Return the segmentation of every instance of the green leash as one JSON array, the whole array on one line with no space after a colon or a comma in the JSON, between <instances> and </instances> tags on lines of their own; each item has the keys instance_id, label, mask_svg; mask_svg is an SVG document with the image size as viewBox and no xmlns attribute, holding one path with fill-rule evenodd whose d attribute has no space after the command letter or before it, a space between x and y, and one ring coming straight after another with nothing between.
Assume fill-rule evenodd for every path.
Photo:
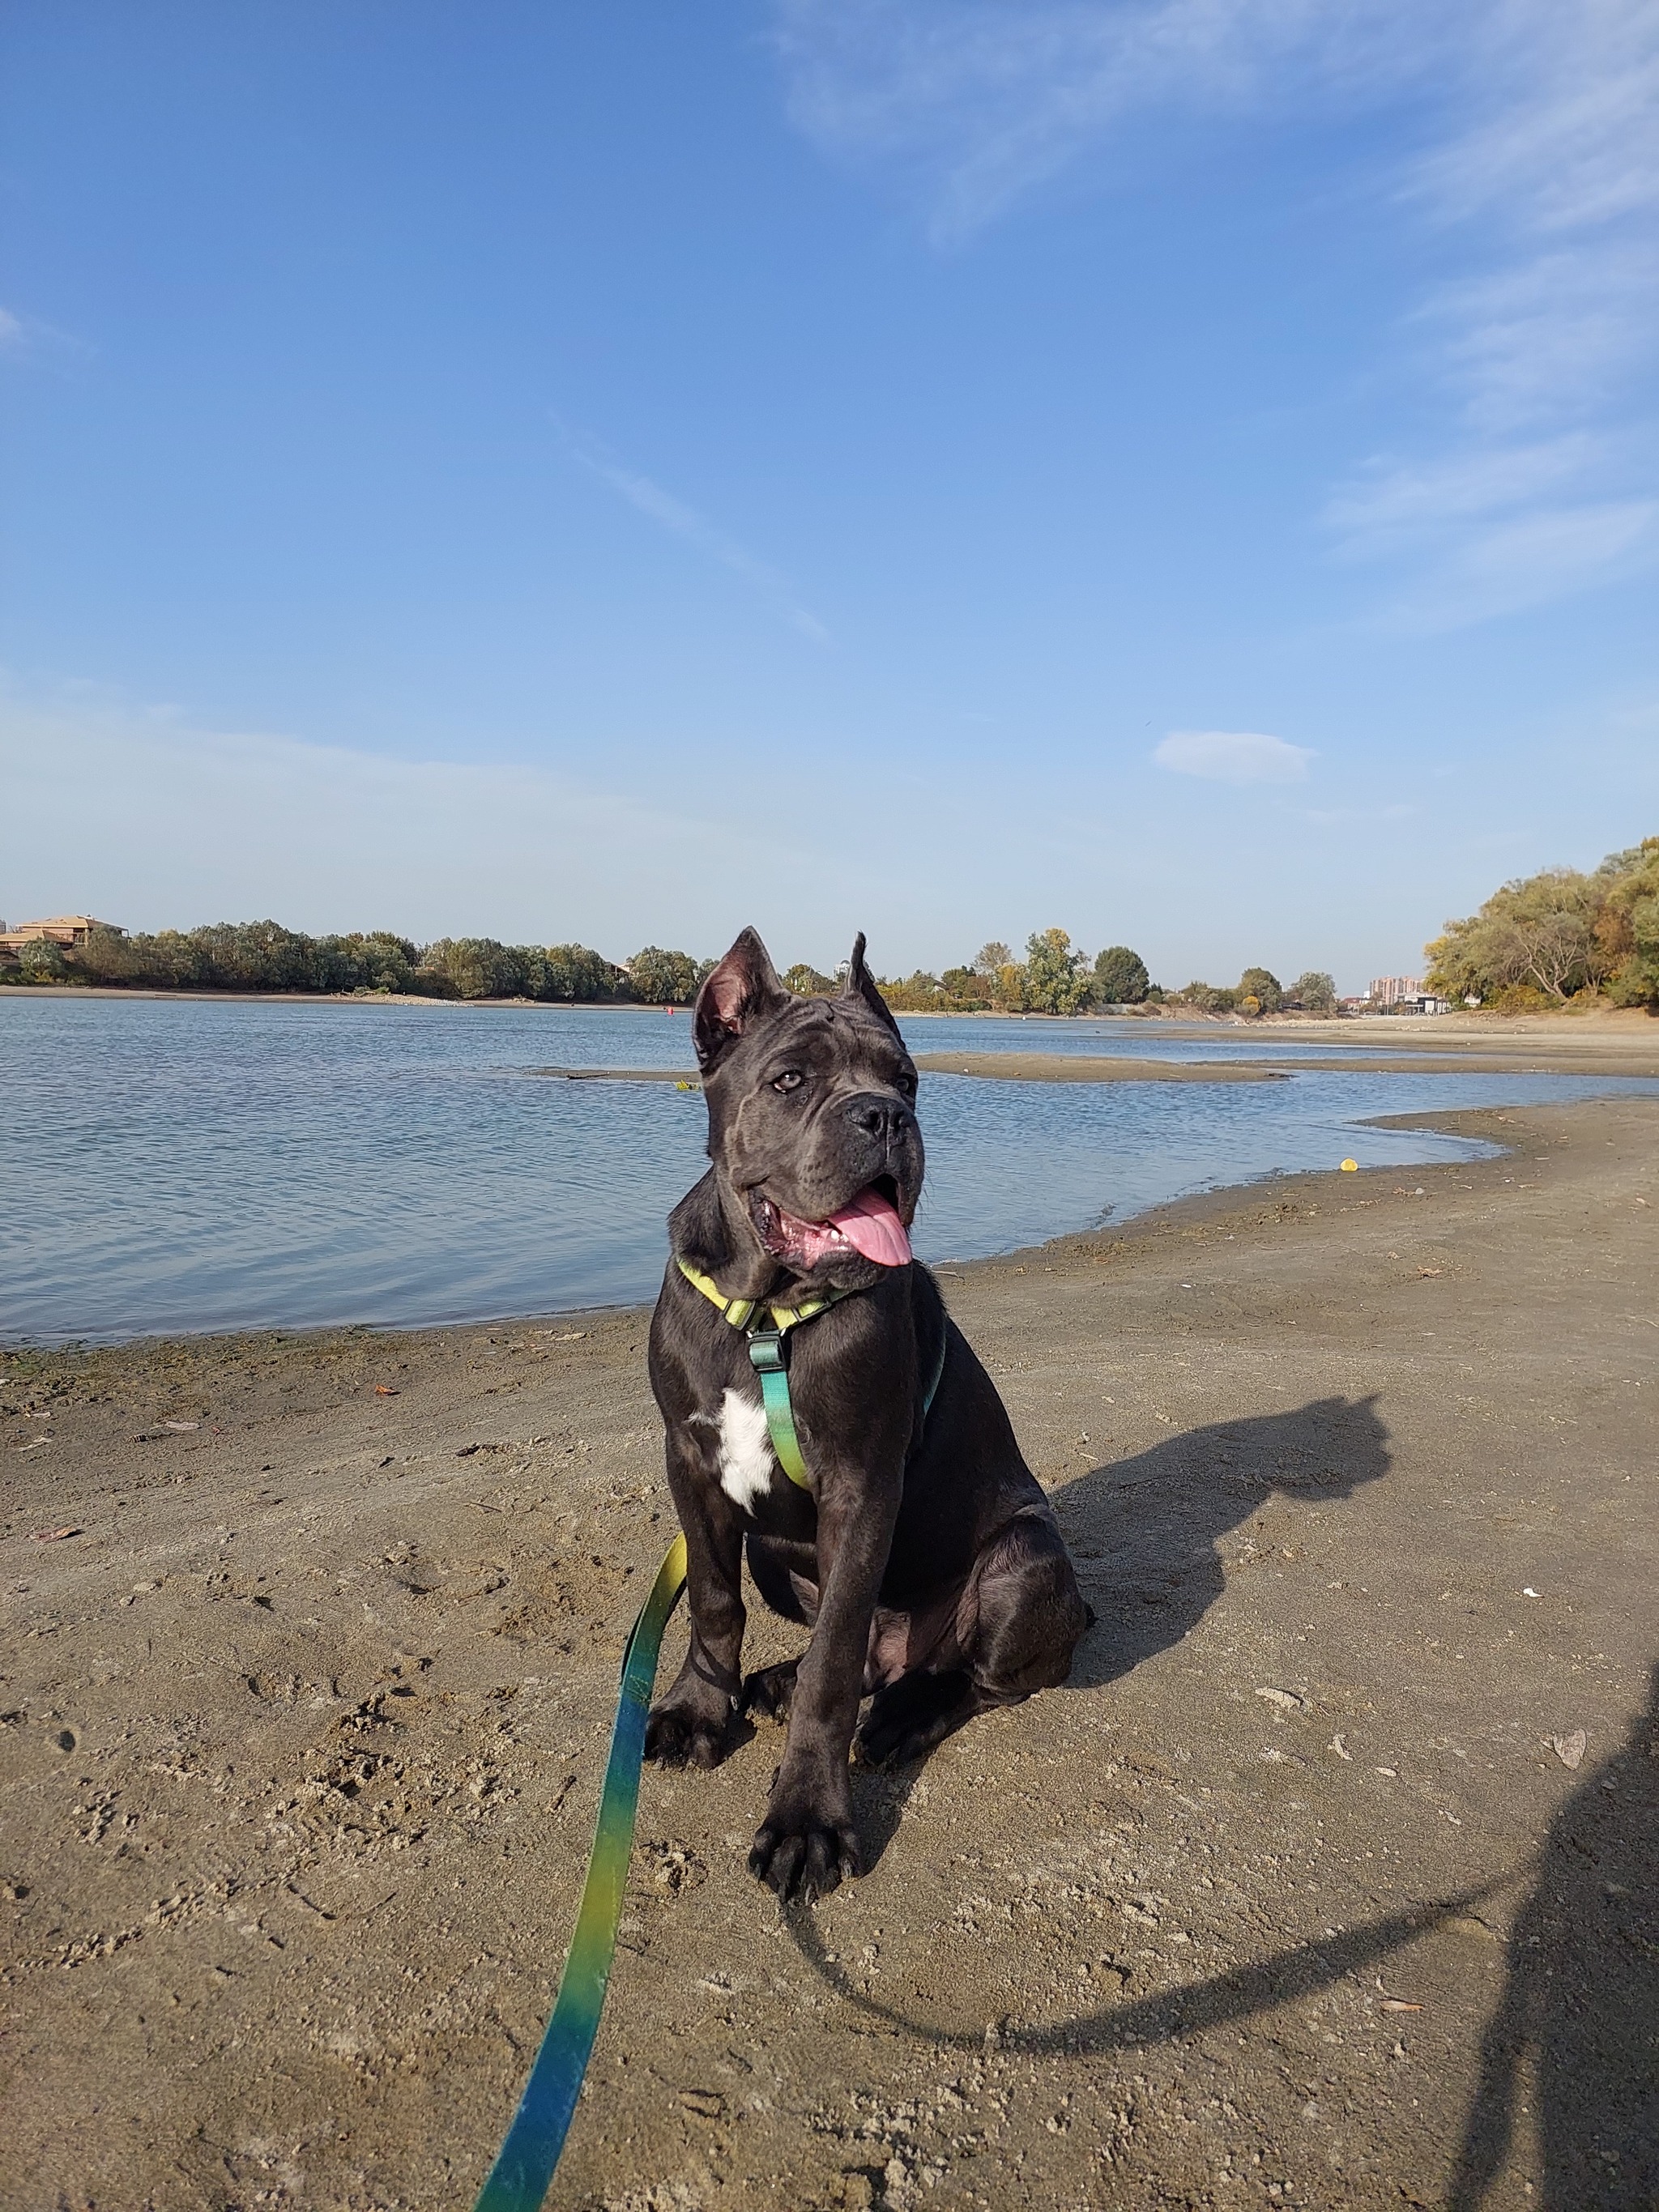
<instances>
[{"instance_id":1,"label":"green leash","mask_svg":"<svg viewBox=\"0 0 1659 2212\"><path fill-rule=\"evenodd\" d=\"M685 1581L686 1548L683 1534L672 1545L628 1642L623 1662L619 1699L588 1868L574 1929L551 2017L512 2123L476 2203L475 2212L538 2212L565 2142L598 2029L614 1953L631 1850L647 1715L663 1632Z\"/></svg>"},{"instance_id":2,"label":"green leash","mask_svg":"<svg viewBox=\"0 0 1659 2212\"><path fill-rule=\"evenodd\" d=\"M598 2030L614 1954L631 1852L647 1717L663 1633L686 1580L686 1545L683 1533L672 1544L628 1641L622 1665L619 1698L589 1863L574 1932L551 2016L509 2128L475 2205L474 2212L539 2212L568 2134ZM785 1475L803 1489L810 1486L794 1422L782 1347L786 1334L854 1292L835 1290L796 1309L771 1307L772 1328L751 1328L757 1303L726 1299L710 1279L679 1260L682 1273L746 1334L750 1358L759 1378L770 1443ZM922 1409L925 1422L943 1375L949 1331L942 1338Z\"/></svg>"}]
</instances>

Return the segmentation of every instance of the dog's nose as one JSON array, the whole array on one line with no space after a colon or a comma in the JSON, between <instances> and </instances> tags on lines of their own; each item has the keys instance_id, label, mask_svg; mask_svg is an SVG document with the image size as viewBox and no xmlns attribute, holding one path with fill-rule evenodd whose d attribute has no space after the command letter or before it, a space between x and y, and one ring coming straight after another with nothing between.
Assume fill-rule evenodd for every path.
<instances>
[{"instance_id":1,"label":"dog's nose","mask_svg":"<svg viewBox=\"0 0 1659 2212\"><path fill-rule=\"evenodd\" d=\"M914 1123L909 1109L899 1098L867 1094L851 1100L844 1109L848 1120L863 1134L890 1144L903 1135Z\"/></svg>"}]
</instances>

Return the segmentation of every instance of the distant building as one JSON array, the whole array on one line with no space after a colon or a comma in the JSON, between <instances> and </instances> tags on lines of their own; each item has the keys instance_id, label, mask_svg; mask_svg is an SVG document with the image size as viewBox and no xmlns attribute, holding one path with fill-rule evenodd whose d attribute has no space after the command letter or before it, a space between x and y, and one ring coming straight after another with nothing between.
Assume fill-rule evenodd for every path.
<instances>
[{"instance_id":1,"label":"distant building","mask_svg":"<svg viewBox=\"0 0 1659 2212\"><path fill-rule=\"evenodd\" d=\"M0 959L15 962L24 945L45 939L67 950L85 945L92 930L105 930L118 937L126 933L119 927L86 915L61 916L24 923L13 929L0 931Z\"/></svg>"},{"instance_id":2,"label":"distant building","mask_svg":"<svg viewBox=\"0 0 1659 2212\"><path fill-rule=\"evenodd\" d=\"M1421 979L1400 976L1376 978L1370 984L1367 996L1372 1006L1391 1007L1401 1003L1419 1001L1425 996Z\"/></svg>"},{"instance_id":3,"label":"distant building","mask_svg":"<svg viewBox=\"0 0 1659 2212\"><path fill-rule=\"evenodd\" d=\"M1394 1012L1432 1014L1451 1012L1452 1001L1426 990L1419 978L1388 977L1372 980L1365 1000L1352 1002L1358 1010L1376 1012Z\"/></svg>"}]
</instances>

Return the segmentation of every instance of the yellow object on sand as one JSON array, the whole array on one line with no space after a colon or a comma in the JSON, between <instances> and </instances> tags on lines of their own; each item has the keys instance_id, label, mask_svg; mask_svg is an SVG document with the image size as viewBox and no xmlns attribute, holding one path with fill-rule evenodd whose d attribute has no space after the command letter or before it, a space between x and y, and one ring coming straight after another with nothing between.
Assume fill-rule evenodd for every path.
<instances>
[{"instance_id":1,"label":"yellow object on sand","mask_svg":"<svg viewBox=\"0 0 1659 2212\"><path fill-rule=\"evenodd\" d=\"M1345 1158L1340 1164L1341 1171L1358 1171L1358 1164L1352 1158Z\"/></svg>"}]
</instances>

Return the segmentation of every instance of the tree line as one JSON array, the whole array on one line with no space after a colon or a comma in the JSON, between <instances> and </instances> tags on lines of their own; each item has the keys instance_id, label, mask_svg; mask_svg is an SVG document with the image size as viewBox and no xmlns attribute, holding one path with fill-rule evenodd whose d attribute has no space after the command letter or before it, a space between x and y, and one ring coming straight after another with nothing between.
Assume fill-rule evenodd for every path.
<instances>
[{"instance_id":1,"label":"tree line","mask_svg":"<svg viewBox=\"0 0 1659 2212\"><path fill-rule=\"evenodd\" d=\"M1561 1006L1572 1000L1602 998L1614 1006L1659 1008L1659 837L1649 837L1638 845L1610 854L1592 872L1556 867L1504 884L1472 916L1446 923L1443 934L1426 947L1429 987L1449 998L1511 1012Z\"/></svg>"},{"instance_id":2,"label":"tree line","mask_svg":"<svg viewBox=\"0 0 1659 2212\"><path fill-rule=\"evenodd\" d=\"M0 971L0 980L25 983L72 983L136 988L376 995L406 994L471 1000L516 997L555 1003L689 1004L713 963L650 945L622 965L580 944L516 947L483 938L440 939L424 946L388 930L314 937L263 921L129 935L110 928L93 929L83 945L65 947L40 938L21 946L15 967Z\"/></svg>"},{"instance_id":3,"label":"tree line","mask_svg":"<svg viewBox=\"0 0 1659 2212\"><path fill-rule=\"evenodd\" d=\"M1287 988L1263 967L1247 968L1237 987L1224 988L1197 981L1172 992L1153 982L1143 957L1127 945L1107 946L1091 961L1063 928L1053 927L1030 933L1022 961L1000 940L987 943L970 964L879 981L883 994L894 1012L991 1012L1073 1016L1116 1006L1172 1006L1206 1013L1235 1011L1251 1016L1290 1010L1327 1014L1336 1010L1335 984L1329 974L1310 970ZM835 981L805 965L790 969L782 979L794 990L807 992L834 989Z\"/></svg>"},{"instance_id":4,"label":"tree line","mask_svg":"<svg viewBox=\"0 0 1659 2212\"><path fill-rule=\"evenodd\" d=\"M15 965L0 969L0 981L25 984L71 983L135 988L373 995L406 994L463 1000L524 999L544 1003L690 1005L714 963L684 951L648 945L620 964L581 945L511 945L487 938L441 938L422 946L392 931L313 936L263 920L147 934L94 927L83 945L65 947L41 938L22 945ZM1195 983L1168 993L1152 981L1145 960L1127 945L1109 945L1091 960L1061 927L1031 933L1022 961L1001 941L988 942L969 964L880 980L879 987L893 1011L1077 1015L1107 1007L1181 1005L1205 1013L1236 1010L1252 1016L1291 1007L1326 1013L1335 1006L1330 976L1310 972L1287 990L1264 967L1247 969L1236 988ZM781 979L799 994L835 992L842 979L799 962Z\"/></svg>"},{"instance_id":5,"label":"tree line","mask_svg":"<svg viewBox=\"0 0 1659 2212\"><path fill-rule=\"evenodd\" d=\"M95 927L81 946L35 939L0 969L0 983L80 983L145 988L422 995L465 1000L520 998L549 1003L690 1005L713 961L649 945L620 964L581 945L509 945L489 938L442 938L423 946L392 931L311 936L264 921L146 934ZM1453 1000L1514 1012L1598 996L1615 1005L1659 1008L1659 836L1609 855L1592 872L1556 867L1503 884L1473 916L1449 922L1427 949L1429 989ZM1176 991L1154 984L1142 957L1126 945L1109 945L1091 960L1062 927L1032 932L1023 959L994 939L967 964L880 980L880 989L894 1011L1076 1015L1106 1007L1165 1006L1253 1017L1291 1009L1326 1015L1336 1010L1335 985L1328 972L1308 970L1286 988L1264 966L1247 967L1235 987L1193 981ZM835 991L841 978L799 962L782 978L801 994Z\"/></svg>"}]
</instances>

